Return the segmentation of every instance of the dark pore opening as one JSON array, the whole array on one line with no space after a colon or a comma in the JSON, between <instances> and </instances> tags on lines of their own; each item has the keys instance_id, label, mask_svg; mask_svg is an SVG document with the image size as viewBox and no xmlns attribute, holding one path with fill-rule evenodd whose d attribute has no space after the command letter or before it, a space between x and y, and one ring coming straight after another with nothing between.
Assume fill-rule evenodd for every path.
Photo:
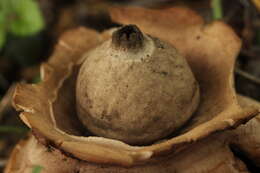
<instances>
[{"instance_id":1,"label":"dark pore opening","mask_svg":"<svg viewBox=\"0 0 260 173\"><path fill-rule=\"evenodd\" d=\"M130 49L137 49L142 47L143 45L143 43L144 37L142 33L136 25L125 25L118 30L113 33L112 36L112 44L113 44L115 48L120 48L125 50Z\"/></svg>"}]
</instances>

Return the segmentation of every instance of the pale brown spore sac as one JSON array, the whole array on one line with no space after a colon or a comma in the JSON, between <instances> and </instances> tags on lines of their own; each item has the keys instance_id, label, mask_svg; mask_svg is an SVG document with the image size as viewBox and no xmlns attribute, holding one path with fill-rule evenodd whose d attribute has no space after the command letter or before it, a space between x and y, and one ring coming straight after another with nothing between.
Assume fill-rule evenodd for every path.
<instances>
[{"instance_id":1,"label":"pale brown spore sac","mask_svg":"<svg viewBox=\"0 0 260 173\"><path fill-rule=\"evenodd\" d=\"M127 25L114 32L112 39L105 42L87 55L85 60L81 67L77 82L76 95L78 116L87 129L99 136L120 140L130 144L147 144L165 137L181 127L190 118L197 107L199 102L199 87L185 59L170 45L155 38L145 35L134 25Z\"/></svg>"}]
</instances>

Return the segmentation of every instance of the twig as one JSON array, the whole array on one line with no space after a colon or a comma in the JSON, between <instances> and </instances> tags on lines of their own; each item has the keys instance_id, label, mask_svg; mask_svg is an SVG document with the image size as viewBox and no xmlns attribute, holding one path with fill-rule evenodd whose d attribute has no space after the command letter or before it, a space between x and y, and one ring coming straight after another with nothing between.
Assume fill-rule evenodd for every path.
<instances>
[{"instance_id":1,"label":"twig","mask_svg":"<svg viewBox=\"0 0 260 173\"><path fill-rule=\"evenodd\" d=\"M244 71L238 68L235 68L235 73L236 73L241 76L242 76L247 79L259 85L260 85L260 79L256 77L253 75L251 75L251 74Z\"/></svg>"}]
</instances>

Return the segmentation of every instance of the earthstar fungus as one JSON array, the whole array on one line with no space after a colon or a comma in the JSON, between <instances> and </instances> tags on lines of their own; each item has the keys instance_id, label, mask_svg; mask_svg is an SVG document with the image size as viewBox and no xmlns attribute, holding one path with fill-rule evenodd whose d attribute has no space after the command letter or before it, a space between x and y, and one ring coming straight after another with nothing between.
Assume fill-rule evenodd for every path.
<instances>
[{"instance_id":1,"label":"earthstar fungus","mask_svg":"<svg viewBox=\"0 0 260 173\"><path fill-rule=\"evenodd\" d=\"M167 172L248 172L244 163L234 156L229 147L230 143L237 146L258 164L260 156L253 145L260 143L259 137L246 128L259 130L259 124L255 117L259 112L260 104L239 95L240 106L237 100L237 96L233 87L233 66L241 45L241 41L228 25L218 21L210 24L205 24L202 18L189 9L178 7L160 10L135 7L124 8L118 7L110 9L111 16L114 21L125 25L134 24L145 34L141 36L137 34L129 37L123 35L123 40L128 39L139 40L138 44L129 44L125 42L118 47L118 40L113 43L115 47L121 49L114 52L130 49L136 50L146 48L142 41L146 38L158 38L162 44L175 53L176 57L184 57L188 63L200 88L200 102L189 121L171 136L165 137L160 141L158 136L143 142L157 141L149 145L144 146L130 145L119 140L96 136L88 136L82 132L85 128L79 126L82 115L77 116L76 104L80 101L75 91L80 80L80 74L85 63L92 60L98 62L93 55L95 51L103 55L105 51L99 51L100 47L105 46L115 38L121 38L111 34L111 30L100 33L84 27L69 31L61 37L52 55L47 63L43 64L41 69L42 83L35 85L19 84L14 95L14 106L21 112L20 116L26 125L32 129L32 134L29 139L21 142L15 148L5 172L7 173L28 172L32 170L33 165L41 165L45 173L78 172L116 172L120 173L129 172L137 173L142 172L146 173ZM96 87L101 80L91 79L92 85L96 82ZM87 73L93 72L88 65ZM130 25L132 30L139 32L136 28ZM133 143L124 137L123 141ZM101 64L109 60L102 59ZM250 139L251 143L246 143L246 139ZM90 123L83 123L88 128ZM239 124L249 121L246 125ZM134 55L141 52L134 51ZM159 68L168 67L167 64ZM83 88L91 85L85 84ZM132 142L140 143L141 140ZM141 94L139 99L143 99Z\"/></svg>"},{"instance_id":2,"label":"earthstar fungus","mask_svg":"<svg viewBox=\"0 0 260 173\"><path fill-rule=\"evenodd\" d=\"M189 120L199 103L199 87L185 59L179 54L175 48L168 44L157 39L142 33L136 25L126 25L113 32L112 38L106 41L88 54L81 66L77 81L76 92L76 96L78 112L81 122L92 132L98 136L121 140L129 144L137 144L142 145L156 141L169 135L181 127Z\"/></svg>"}]
</instances>

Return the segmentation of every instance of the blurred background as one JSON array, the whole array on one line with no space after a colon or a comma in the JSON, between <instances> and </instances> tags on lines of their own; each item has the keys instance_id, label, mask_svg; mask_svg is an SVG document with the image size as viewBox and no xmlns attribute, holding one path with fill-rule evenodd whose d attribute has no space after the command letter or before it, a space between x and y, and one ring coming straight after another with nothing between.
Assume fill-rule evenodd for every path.
<instances>
[{"instance_id":1,"label":"blurred background","mask_svg":"<svg viewBox=\"0 0 260 173\"><path fill-rule=\"evenodd\" d=\"M19 119L18 114L12 107L11 101L14 88L17 82L35 83L40 82L39 71L40 64L48 59L58 38L65 31L80 26L86 26L101 31L117 25L111 21L107 13L107 8L112 5L125 5L145 6L151 8L164 8L172 6L184 6L192 8L205 18L208 23L214 20L222 20L231 25L244 42L236 64L235 73L236 88L239 93L249 96L260 101L260 0L195 0L0 0L0 171L1 173L8 159L10 153L15 144L20 139L25 137L28 130ZM260 169L251 164L245 156L240 156L252 172L259 172Z\"/></svg>"}]
</instances>

